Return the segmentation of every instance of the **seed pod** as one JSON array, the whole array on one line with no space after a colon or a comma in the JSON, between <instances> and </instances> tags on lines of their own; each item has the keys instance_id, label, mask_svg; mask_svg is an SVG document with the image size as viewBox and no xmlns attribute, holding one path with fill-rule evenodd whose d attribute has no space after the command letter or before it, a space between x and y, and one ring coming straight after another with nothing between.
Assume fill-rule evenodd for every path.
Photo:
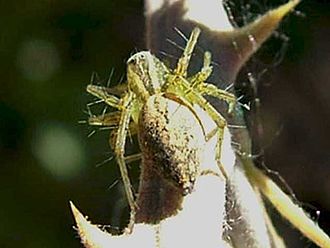
<instances>
[{"instance_id":1,"label":"seed pod","mask_svg":"<svg viewBox=\"0 0 330 248\"><path fill-rule=\"evenodd\" d=\"M176 101L164 97L160 95L153 95L145 104L139 118L139 140L142 157L141 173L139 193L137 200L138 210L136 218L137 222L152 223L156 223L170 216L175 215L180 208L184 196L193 191L194 184L199 174L202 150L205 143L205 139L202 128L199 121L190 109Z\"/></svg>"}]
</instances>

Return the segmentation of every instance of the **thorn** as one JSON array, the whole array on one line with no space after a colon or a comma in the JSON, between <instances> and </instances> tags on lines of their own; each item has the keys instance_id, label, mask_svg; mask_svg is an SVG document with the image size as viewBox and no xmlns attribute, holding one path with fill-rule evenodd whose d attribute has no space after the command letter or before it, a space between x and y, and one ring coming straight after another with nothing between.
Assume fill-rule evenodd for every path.
<instances>
[{"instance_id":1,"label":"thorn","mask_svg":"<svg viewBox=\"0 0 330 248\"><path fill-rule=\"evenodd\" d=\"M280 6L279 7L268 12L253 22L241 28L237 29L235 41L241 53L243 61L246 61L261 45L273 32L278 26L280 22L286 14L293 10L293 8L301 1L297 0L292 0L287 3ZM248 39L245 38L248 34Z\"/></svg>"}]
</instances>

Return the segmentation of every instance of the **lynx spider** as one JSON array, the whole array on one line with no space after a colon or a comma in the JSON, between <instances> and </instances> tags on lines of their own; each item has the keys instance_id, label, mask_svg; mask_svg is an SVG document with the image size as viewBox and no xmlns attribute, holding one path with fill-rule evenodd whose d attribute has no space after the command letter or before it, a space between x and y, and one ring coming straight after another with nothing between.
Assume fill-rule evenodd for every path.
<instances>
[{"instance_id":1,"label":"lynx spider","mask_svg":"<svg viewBox=\"0 0 330 248\"><path fill-rule=\"evenodd\" d=\"M204 135L206 140L217 134L219 138L216 157L221 171L225 178L227 178L226 172L220 162L220 156L221 144L223 136L223 129L227 124L224 118L204 97L204 95L212 96L225 101L229 104L229 112L233 109L236 102L235 96L227 91L219 89L214 85L205 82L212 72L211 59L211 54L205 51L204 58L204 64L200 71L191 77L187 77L187 71L192 54L200 32L200 28L195 28L192 32L182 55L178 61L175 69L171 70L156 57L148 51L139 52L130 57L127 62L127 84L111 88L104 87L91 84L87 86L87 91L117 110L101 116L93 116L89 118L89 124L94 125L115 127L115 136L110 136L110 144L113 149L116 156L116 160L119 166L127 198L131 211L130 221L126 231L130 233L135 222L135 216L137 208L126 164L130 160L134 160L140 158L139 154L125 157L125 146L128 130L134 134L138 133L137 125L140 114L144 105L151 96L158 95L175 101L187 107L196 115L192 106L197 104L211 117L218 127L213 132Z\"/></svg>"}]
</instances>

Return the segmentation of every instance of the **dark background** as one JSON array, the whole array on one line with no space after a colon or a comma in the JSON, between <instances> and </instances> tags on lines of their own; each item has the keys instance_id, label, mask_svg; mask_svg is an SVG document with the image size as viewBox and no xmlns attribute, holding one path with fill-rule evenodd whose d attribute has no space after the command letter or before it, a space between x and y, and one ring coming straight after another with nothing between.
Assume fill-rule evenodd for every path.
<instances>
[{"instance_id":1,"label":"dark background","mask_svg":"<svg viewBox=\"0 0 330 248\"><path fill-rule=\"evenodd\" d=\"M124 74L125 61L133 52L144 48L144 22L142 1L38 1L15 0L0 3L0 181L0 247L81 247L72 226L73 222L68 203L70 199L96 223L119 225L125 202L120 184L116 183L120 173L113 161L97 166L112 155L107 145L108 131L100 131L88 138L92 128L78 122L87 118L86 105L93 99L84 92L93 71L99 72L101 78L106 79L114 67L113 83L121 81ZM330 5L324 1L304 1L298 8L306 17L294 14L284 20L279 33L288 35L289 41L273 37L242 73L239 80L246 80L244 75L250 71L258 78L264 134L255 140L266 150L265 161L268 167L279 171L294 191L301 204L317 219L320 226L330 233L330 84L328 68L330 64ZM237 8L235 15L244 17L248 20L283 2L277 1L255 1L250 9ZM310 243L283 221L279 221L290 247L313 247ZM278 67L273 59L282 54L283 46L288 46ZM259 80L258 73L260 68L267 68L267 72ZM238 18L237 23L246 21ZM274 219L281 220L275 213ZM315 214L320 209L320 215ZM238 1L235 6L240 6Z\"/></svg>"}]
</instances>

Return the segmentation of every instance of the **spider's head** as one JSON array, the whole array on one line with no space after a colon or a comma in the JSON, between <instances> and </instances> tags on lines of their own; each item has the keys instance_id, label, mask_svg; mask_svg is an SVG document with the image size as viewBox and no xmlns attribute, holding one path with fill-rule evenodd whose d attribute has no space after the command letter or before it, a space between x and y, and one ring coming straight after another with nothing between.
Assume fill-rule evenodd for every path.
<instances>
[{"instance_id":1,"label":"spider's head","mask_svg":"<svg viewBox=\"0 0 330 248\"><path fill-rule=\"evenodd\" d=\"M135 54L128 59L127 64L127 72L128 84L131 90L138 94L144 91L149 94L147 95L152 95L161 91L161 88L164 84L166 73L168 70L164 64L157 58L148 51L143 51Z\"/></svg>"},{"instance_id":2,"label":"spider's head","mask_svg":"<svg viewBox=\"0 0 330 248\"><path fill-rule=\"evenodd\" d=\"M153 57L153 55L149 52L151 51L142 51L134 54L127 60L127 64L129 65L144 64L146 65L147 64L149 59Z\"/></svg>"}]
</instances>

